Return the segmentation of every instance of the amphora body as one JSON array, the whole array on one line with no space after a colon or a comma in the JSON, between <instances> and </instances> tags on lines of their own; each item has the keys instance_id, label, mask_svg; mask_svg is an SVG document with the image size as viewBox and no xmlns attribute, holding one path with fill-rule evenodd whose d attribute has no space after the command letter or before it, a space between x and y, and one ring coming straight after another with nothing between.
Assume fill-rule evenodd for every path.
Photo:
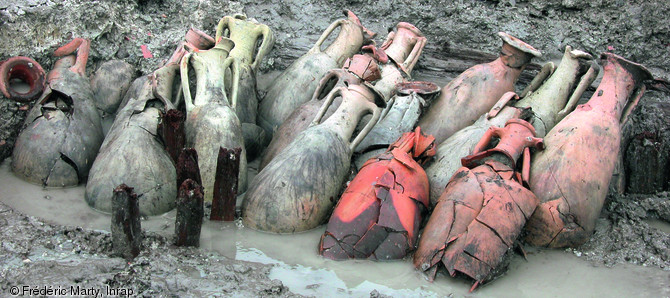
<instances>
[{"instance_id":1,"label":"amphora body","mask_svg":"<svg viewBox=\"0 0 670 298\"><path fill-rule=\"evenodd\" d=\"M269 162L289 144L303 131L308 128L323 105L323 99L327 97L330 92L339 87L344 87L355 84L367 84L380 78L380 72L376 58L372 55L366 54L357 54L346 61L342 69L334 69L329 71L321 80L311 99L298 107L291 114L278 128L269 144L261 162L259 169L263 169ZM336 97L333 104L331 104L323 117L324 120L330 117L340 105L342 98Z\"/></svg>"},{"instance_id":2,"label":"amphora body","mask_svg":"<svg viewBox=\"0 0 670 298\"><path fill-rule=\"evenodd\" d=\"M279 127L274 134L262 158L259 168L261 170L282 151L302 132L308 128L323 105L323 99L336 88L361 83L361 79L348 71L344 69L332 69L321 80L311 99L298 107L291 114ZM323 116L325 120L332 115L342 101L341 97L337 97Z\"/></svg>"},{"instance_id":3,"label":"amphora body","mask_svg":"<svg viewBox=\"0 0 670 298\"><path fill-rule=\"evenodd\" d=\"M321 79L329 70L340 68L347 58L351 57L359 51L366 39L371 38L375 35L365 29L358 18L350 11L345 11L346 19L337 20L328 27L320 37L314 46L308 52L293 63L281 74L275 80L269 88L267 94L261 102L258 113L258 124L270 135L287 119L292 112L302 104L310 99ZM322 51L321 47L328 37L337 27L341 27L339 33L331 45Z\"/></svg>"},{"instance_id":4,"label":"amphora body","mask_svg":"<svg viewBox=\"0 0 670 298\"><path fill-rule=\"evenodd\" d=\"M514 86L521 73L532 57L540 57L540 52L524 42L504 32L497 33L503 41L500 57L492 62L475 66L465 71L442 88L442 93L432 104L426 113L419 121L418 125L422 127L426 133L435 136L437 144L441 143L457 131L475 122L478 118L489 110L504 93L514 90Z\"/></svg>"},{"instance_id":5,"label":"amphora body","mask_svg":"<svg viewBox=\"0 0 670 298\"><path fill-rule=\"evenodd\" d=\"M642 66L610 53L603 53L601 57L604 74L602 80L595 93L587 103L579 106L556 125L545 137L546 150L535 155L531 171L530 187L540 200L540 204L528 222L526 241L534 245L553 247L577 247L589 239L594 229L608 191L608 186L619 154L621 138L621 124L636 105L644 92L645 86L641 85L644 81L652 78L651 74ZM637 93L631 96L634 90L639 87Z\"/></svg>"},{"instance_id":6,"label":"amphora body","mask_svg":"<svg viewBox=\"0 0 670 298\"><path fill-rule=\"evenodd\" d=\"M95 209L109 213L113 212L113 190L119 185L124 184L130 186L138 196L140 213L144 215L158 215L174 208L177 194L176 171L173 161L165 149L157 128L164 114L175 107L172 102L174 79L179 71L179 62L185 52L181 44L167 64L150 74L136 79L126 93L124 106L120 109L100 149L100 153L93 164L86 188L85 196L88 204Z\"/></svg>"},{"instance_id":7,"label":"amphora body","mask_svg":"<svg viewBox=\"0 0 670 298\"><path fill-rule=\"evenodd\" d=\"M254 229L278 233L292 233L312 229L326 221L339 195L349 171L351 156L354 148L370 130L379 117L380 110L375 103L380 98L370 89L361 85L351 85L347 87L338 87L328 94L321 109L314 120L314 125L301 133L254 178L247 192L242 207L244 225ZM356 127L362 116L372 112L372 118L354 140L350 141ZM332 102L338 96L342 97L342 102L337 110L327 119L321 121Z\"/></svg>"}]
</instances>

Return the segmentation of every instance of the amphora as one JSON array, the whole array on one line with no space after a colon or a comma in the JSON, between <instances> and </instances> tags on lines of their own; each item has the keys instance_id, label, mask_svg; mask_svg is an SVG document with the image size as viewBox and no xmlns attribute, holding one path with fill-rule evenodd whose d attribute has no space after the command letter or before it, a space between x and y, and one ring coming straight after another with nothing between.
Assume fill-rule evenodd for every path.
<instances>
[{"instance_id":1,"label":"amphora","mask_svg":"<svg viewBox=\"0 0 670 298\"><path fill-rule=\"evenodd\" d=\"M475 122L478 118L489 110L504 93L514 90L514 86L524 68L533 58L541 55L539 51L522 41L504 32L499 32L498 36L502 39L503 43L499 58L489 63L477 65L465 71L442 88L442 93L433 103L419 121L418 125L422 127L426 133L435 136L437 144L441 143L457 131Z\"/></svg>"},{"instance_id":2,"label":"amphora","mask_svg":"<svg viewBox=\"0 0 670 298\"><path fill-rule=\"evenodd\" d=\"M311 127L302 132L257 175L250 185L242 205L243 221L244 225L254 229L278 233L292 233L312 229L326 221L338 197L349 172L351 157L353 150L371 129L378 119L381 111L377 105L381 100L380 96L364 85L351 85L347 87L338 87L328 94ZM351 140L357 125L363 116L370 113L374 114L360 133ZM337 96L342 97L342 102L336 111L328 118L322 121L329 107Z\"/></svg>"}]
</instances>

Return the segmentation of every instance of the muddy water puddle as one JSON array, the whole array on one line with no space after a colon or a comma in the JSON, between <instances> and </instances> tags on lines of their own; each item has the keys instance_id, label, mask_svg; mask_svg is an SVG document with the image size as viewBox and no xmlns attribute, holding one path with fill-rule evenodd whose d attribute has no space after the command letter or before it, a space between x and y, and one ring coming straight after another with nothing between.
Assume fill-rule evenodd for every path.
<instances>
[{"instance_id":1,"label":"muddy water puddle","mask_svg":"<svg viewBox=\"0 0 670 298\"><path fill-rule=\"evenodd\" d=\"M317 245L325 226L303 233L291 235L276 235L259 232L243 227L240 221L228 223L204 221L201 237L201 248L216 251L232 259L270 264L276 264L270 275L270 279L278 279L294 293L321 296L325 293L334 297L368 297L373 290L393 297L416 296L438 297L452 294L458 297L472 295L480 296L511 297L595 296L606 297L666 297L670 295L670 272L659 269L625 264L609 268L595 265L563 250L548 250L529 248L528 261L516 255L511 263L508 273L496 281L477 290L475 294L467 294L471 285L467 280L453 279L440 274L433 284L425 280L421 274L414 270L410 259L390 262L373 262L361 260L335 261L324 259L317 255ZM11 173L9 159L0 164L0 200L20 212L36 216L53 223L109 231L111 216L90 209L84 199L84 186L61 189L48 189L22 181ZM142 222L143 229L170 237L173 232L175 213L171 211L163 215L146 218Z\"/></svg>"}]
</instances>

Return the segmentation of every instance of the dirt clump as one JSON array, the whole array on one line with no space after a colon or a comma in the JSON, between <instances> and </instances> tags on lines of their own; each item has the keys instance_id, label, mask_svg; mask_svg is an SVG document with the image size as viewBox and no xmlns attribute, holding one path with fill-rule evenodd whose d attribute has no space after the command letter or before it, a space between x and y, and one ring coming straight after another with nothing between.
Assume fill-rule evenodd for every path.
<instances>
[{"instance_id":1,"label":"dirt clump","mask_svg":"<svg viewBox=\"0 0 670 298\"><path fill-rule=\"evenodd\" d=\"M46 286L54 288L63 287L70 291L71 286L106 290L107 288L128 290L139 296L153 296L164 293L180 296L206 296L218 294L252 297L263 296L296 297L278 280L272 280L267 277L273 265L231 260L214 252L204 251L194 248L176 248L170 239L151 233L144 234L143 248L138 257L129 262L119 257L112 257L112 238L110 232L85 230L79 227L67 227L49 224L37 218L20 214L0 202L0 236L3 240L0 252L0 291L8 294L13 286L28 285L39 288Z\"/></svg>"}]
</instances>

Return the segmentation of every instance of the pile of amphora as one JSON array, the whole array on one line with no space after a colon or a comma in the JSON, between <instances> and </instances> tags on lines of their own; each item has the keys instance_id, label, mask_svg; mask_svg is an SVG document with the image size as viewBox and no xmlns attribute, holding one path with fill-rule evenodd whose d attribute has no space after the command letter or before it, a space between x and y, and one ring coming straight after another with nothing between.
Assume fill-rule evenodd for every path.
<instances>
[{"instance_id":1,"label":"pile of amphora","mask_svg":"<svg viewBox=\"0 0 670 298\"><path fill-rule=\"evenodd\" d=\"M496 277L497 268L519 242L545 247L577 247L589 239L603 204L620 149L621 127L654 79L645 67L608 52L600 55L600 65L590 54L567 46L559 64L547 63L523 91L515 94L516 81L533 58L541 56L541 52L510 34L499 32L503 44L497 60L473 66L441 88L430 82L413 81L411 75L428 40L417 27L400 21L379 47L354 12L345 11L345 18L334 21L310 49L275 79L262 99L255 84L259 65L275 44L272 29L242 15L226 16L218 23L214 37L191 27L166 63L152 73L135 79L133 66L121 61L109 61L101 66L90 81L84 74L91 42L78 37L53 53L60 58L46 76L39 64L26 57L12 58L0 65L0 90L9 98L24 101L36 100L15 145L11 167L16 175L27 181L51 187L65 187L86 183L85 199L92 208L113 214L113 231L129 233L119 225L139 227L139 215L157 215L177 208L176 244L198 245L204 205L211 206L211 220L232 220L239 215L246 228L281 234L301 232L327 224L316 251L322 256L336 260L355 259L383 260L402 259L413 254L414 266L432 281L439 270L473 279L472 289ZM136 245L139 240L126 237L113 244L131 259L139 249L123 249L123 245ZM578 106L582 94L591 86L602 67L602 79L591 99ZM17 78L26 82L31 89L23 93L12 90L6 81ZM258 174L249 181L247 160L260 159ZM237 196L242 200L236 216Z\"/></svg>"}]
</instances>

